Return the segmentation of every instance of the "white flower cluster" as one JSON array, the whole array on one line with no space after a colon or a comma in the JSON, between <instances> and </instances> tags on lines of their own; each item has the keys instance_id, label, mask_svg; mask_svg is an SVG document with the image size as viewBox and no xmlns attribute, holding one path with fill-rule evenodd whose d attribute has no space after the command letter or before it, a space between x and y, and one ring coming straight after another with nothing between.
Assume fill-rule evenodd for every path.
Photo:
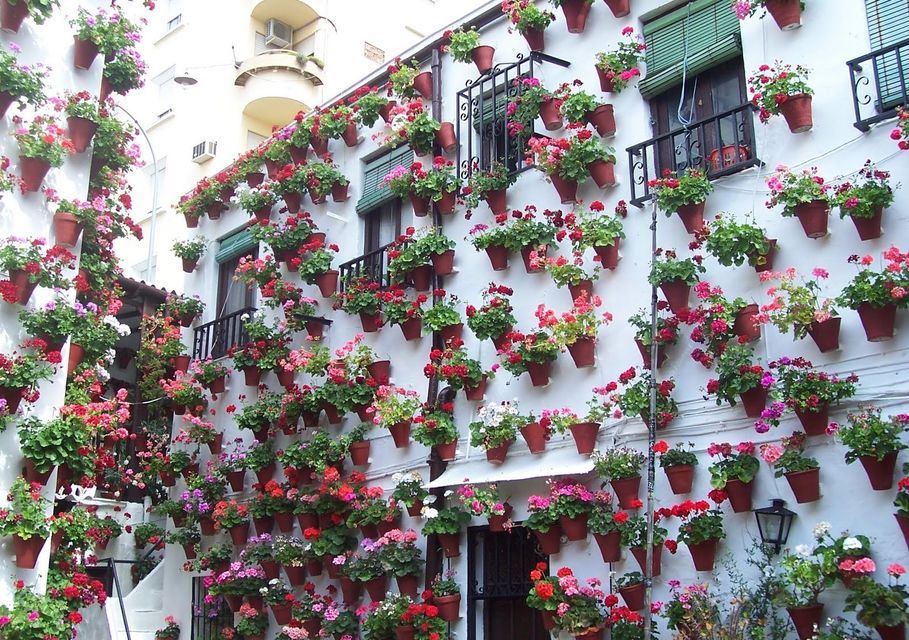
<instances>
[{"instance_id":1,"label":"white flower cluster","mask_svg":"<svg viewBox=\"0 0 909 640\"><path fill-rule=\"evenodd\" d=\"M478 416L480 421L487 427L493 428L499 426L507 419L512 419L519 415L518 404L517 399L510 401L504 401L497 403L491 403L483 406L478 409ZM486 431L481 427L480 432Z\"/></svg>"},{"instance_id":2,"label":"white flower cluster","mask_svg":"<svg viewBox=\"0 0 909 640\"><path fill-rule=\"evenodd\" d=\"M816 539L820 539L829 533L831 526L829 522L822 521L816 524L813 529L813 534Z\"/></svg>"},{"instance_id":3,"label":"white flower cluster","mask_svg":"<svg viewBox=\"0 0 909 640\"><path fill-rule=\"evenodd\" d=\"M392 481L395 485L399 485L403 483L414 483L414 482L422 484L423 480L419 472L413 471L405 473L398 472L392 475Z\"/></svg>"}]
</instances>

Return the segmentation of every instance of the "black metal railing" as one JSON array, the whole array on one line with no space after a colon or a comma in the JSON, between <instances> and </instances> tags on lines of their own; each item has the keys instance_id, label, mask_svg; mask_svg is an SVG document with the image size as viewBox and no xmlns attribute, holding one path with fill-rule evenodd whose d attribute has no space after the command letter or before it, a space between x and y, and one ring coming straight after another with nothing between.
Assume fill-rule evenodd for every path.
<instances>
[{"instance_id":1,"label":"black metal railing","mask_svg":"<svg viewBox=\"0 0 909 640\"><path fill-rule=\"evenodd\" d=\"M846 62L849 69L855 118L854 126L861 131L868 131L873 124L896 116L896 107L909 103L909 38L899 42L876 50Z\"/></svg>"},{"instance_id":2,"label":"black metal railing","mask_svg":"<svg viewBox=\"0 0 909 640\"><path fill-rule=\"evenodd\" d=\"M243 347L249 339L244 326L243 315L250 316L256 311L256 307L248 307L223 316L211 322L201 325L194 330L193 357L197 359L218 358L225 356L231 347Z\"/></svg>"},{"instance_id":3,"label":"black metal railing","mask_svg":"<svg viewBox=\"0 0 909 640\"><path fill-rule=\"evenodd\" d=\"M475 167L487 170L495 160L507 166L513 175L531 168L523 161L527 140L533 132L528 130L525 135L513 136L508 132L506 112L508 102L519 95L522 90L514 82L522 78L533 78L536 65L545 62L568 68L570 62L539 52L532 52L526 57L519 53L516 61L497 65L489 72L470 82L457 93L456 100L458 147L457 168L459 177L465 180L469 178Z\"/></svg>"},{"instance_id":4,"label":"black metal railing","mask_svg":"<svg viewBox=\"0 0 909 640\"><path fill-rule=\"evenodd\" d=\"M388 250L396 243L389 243L377 249L359 256L354 259L339 265L339 290L343 292L351 279L363 277L379 283L384 288L390 284L388 269Z\"/></svg>"},{"instance_id":5,"label":"black metal railing","mask_svg":"<svg viewBox=\"0 0 909 640\"><path fill-rule=\"evenodd\" d=\"M657 136L628 148L631 197L631 203L639 207L652 196L647 182L667 171L682 172L688 168L705 170L711 179L727 175L761 164L755 154L754 143L754 106L750 103L745 103L736 107L710 116L689 125Z\"/></svg>"},{"instance_id":6,"label":"black metal railing","mask_svg":"<svg viewBox=\"0 0 909 640\"><path fill-rule=\"evenodd\" d=\"M204 583L204 577L192 577L192 613L191 640L219 640L223 637L221 633L222 629L231 627L233 622L233 615L221 598L216 598L213 603L206 602L205 597L207 593Z\"/></svg>"}]
</instances>

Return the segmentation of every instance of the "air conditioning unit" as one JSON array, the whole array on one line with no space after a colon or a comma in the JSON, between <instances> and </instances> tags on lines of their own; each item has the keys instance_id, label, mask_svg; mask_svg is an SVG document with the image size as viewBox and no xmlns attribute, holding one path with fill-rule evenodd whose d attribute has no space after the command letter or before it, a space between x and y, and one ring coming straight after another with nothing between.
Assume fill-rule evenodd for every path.
<instances>
[{"instance_id":1,"label":"air conditioning unit","mask_svg":"<svg viewBox=\"0 0 909 640\"><path fill-rule=\"evenodd\" d=\"M273 18L266 21L266 28L265 43L269 46L275 46L281 48L289 48L293 40L293 30L290 25Z\"/></svg>"},{"instance_id":2,"label":"air conditioning unit","mask_svg":"<svg viewBox=\"0 0 909 640\"><path fill-rule=\"evenodd\" d=\"M204 141L194 146L192 153L192 161L198 164L201 164L215 158L217 147L217 142L213 141Z\"/></svg>"}]
</instances>

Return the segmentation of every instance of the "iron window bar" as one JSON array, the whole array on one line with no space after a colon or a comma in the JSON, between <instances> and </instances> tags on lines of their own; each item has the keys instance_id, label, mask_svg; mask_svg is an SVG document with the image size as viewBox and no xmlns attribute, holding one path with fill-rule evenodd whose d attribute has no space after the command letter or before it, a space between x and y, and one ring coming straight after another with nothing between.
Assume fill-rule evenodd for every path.
<instances>
[{"instance_id":1,"label":"iron window bar","mask_svg":"<svg viewBox=\"0 0 909 640\"><path fill-rule=\"evenodd\" d=\"M391 242L339 265L339 291L344 292L350 280L363 277L379 283L383 289L391 283L388 271L388 251L396 242Z\"/></svg>"},{"instance_id":2,"label":"iron window bar","mask_svg":"<svg viewBox=\"0 0 909 640\"><path fill-rule=\"evenodd\" d=\"M195 329L192 354L194 359L219 358L226 356L228 351L232 347L244 347L249 341L249 337L243 325L243 315L251 316L257 311L257 307L246 307L199 326ZM324 325L331 325L333 321L323 317L309 316L300 316L305 321L318 322Z\"/></svg>"},{"instance_id":3,"label":"iron window bar","mask_svg":"<svg viewBox=\"0 0 909 640\"><path fill-rule=\"evenodd\" d=\"M895 117L897 107L909 103L909 45L909 38L875 50L846 62L849 72L855 118L854 126L861 131L868 131L873 124ZM871 62L871 77L865 74L863 64ZM874 112L868 115L869 104Z\"/></svg>"},{"instance_id":4,"label":"iron window bar","mask_svg":"<svg viewBox=\"0 0 909 640\"><path fill-rule=\"evenodd\" d=\"M680 127L627 148L629 163L631 203L639 207L652 198L648 183L652 179L660 176L664 170L682 171L688 168L705 169L708 178L713 179L739 172L747 168L763 164L755 155L754 142L754 113L756 109L749 101L736 107L708 116L685 127ZM709 150L704 149L705 144L709 146Z\"/></svg>"}]
</instances>

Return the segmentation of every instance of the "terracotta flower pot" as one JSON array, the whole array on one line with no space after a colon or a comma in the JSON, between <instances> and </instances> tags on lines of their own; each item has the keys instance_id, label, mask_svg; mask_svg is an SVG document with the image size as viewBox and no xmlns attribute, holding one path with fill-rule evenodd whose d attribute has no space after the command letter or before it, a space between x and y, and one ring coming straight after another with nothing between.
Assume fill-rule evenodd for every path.
<instances>
[{"instance_id":1,"label":"terracotta flower pot","mask_svg":"<svg viewBox=\"0 0 909 640\"><path fill-rule=\"evenodd\" d=\"M779 104L780 112L785 119L789 128L792 133L801 133L809 131L813 127L812 115L812 96L805 94L799 94L788 96L786 100Z\"/></svg>"},{"instance_id":2,"label":"terracotta flower pot","mask_svg":"<svg viewBox=\"0 0 909 640\"><path fill-rule=\"evenodd\" d=\"M245 480L246 470L242 469L236 471L228 472L226 476L232 491L237 492L242 491L245 485Z\"/></svg>"},{"instance_id":3,"label":"terracotta flower pot","mask_svg":"<svg viewBox=\"0 0 909 640\"><path fill-rule=\"evenodd\" d=\"M814 321L807 329L808 333L814 341L821 353L837 350L839 347L839 336L842 318L838 317L833 317L821 322Z\"/></svg>"},{"instance_id":4,"label":"terracotta flower pot","mask_svg":"<svg viewBox=\"0 0 909 640\"><path fill-rule=\"evenodd\" d=\"M570 33L581 33L585 30L587 18L592 5L585 0L562 0L561 6L566 19L567 28Z\"/></svg>"},{"instance_id":5,"label":"terracotta flower pot","mask_svg":"<svg viewBox=\"0 0 909 640\"><path fill-rule=\"evenodd\" d=\"M562 178L556 174L549 175L549 177L558 193L561 204L574 204L577 200L577 194L578 184L576 181L568 180Z\"/></svg>"},{"instance_id":6,"label":"terracotta flower pot","mask_svg":"<svg viewBox=\"0 0 909 640\"><path fill-rule=\"evenodd\" d=\"M410 442L411 424L411 420L407 420L389 426L389 431L390 431L396 448L405 448L409 446Z\"/></svg>"},{"instance_id":7,"label":"terracotta flower pot","mask_svg":"<svg viewBox=\"0 0 909 640\"><path fill-rule=\"evenodd\" d=\"M525 31L521 32L527 43L531 51L543 51L545 44L545 33L544 29L528 29Z\"/></svg>"},{"instance_id":8,"label":"terracotta flower pot","mask_svg":"<svg viewBox=\"0 0 909 640\"><path fill-rule=\"evenodd\" d=\"M724 489L728 496L731 505L734 512L738 513L750 511L752 507L752 500L753 482L745 483L737 479L728 480Z\"/></svg>"},{"instance_id":9,"label":"terracotta flower pot","mask_svg":"<svg viewBox=\"0 0 909 640\"><path fill-rule=\"evenodd\" d=\"M827 427L829 423L829 407L826 403L819 406L814 410L803 411L797 407L794 410L804 430L807 435L825 435Z\"/></svg>"},{"instance_id":10,"label":"terracotta flower pot","mask_svg":"<svg viewBox=\"0 0 909 640\"><path fill-rule=\"evenodd\" d=\"M433 604L439 609L438 614L440 618L448 622L456 621L459 617L460 604L461 600L461 596L459 593L445 596L434 596L432 600Z\"/></svg>"},{"instance_id":11,"label":"terracotta flower pot","mask_svg":"<svg viewBox=\"0 0 909 640\"><path fill-rule=\"evenodd\" d=\"M903 535L905 542L909 548L909 517L903 516L897 513L893 515L896 519Z\"/></svg>"},{"instance_id":12,"label":"terracotta flower pot","mask_svg":"<svg viewBox=\"0 0 909 640\"><path fill-rule=\"evenodd\" d=\"M526 362L526 368L531 380L532 386L537 387L543 387L549 384L550 377L551 361L547 361L542 363L530 362Z\"/></svg>"},{"instance_id":13,"label":"terracotta flower pot","mask_svg":"<svg viewBox=\"0 0 909 640\"><path fill-rule=\"evenodd\" d=\"M737 312L733 327L734 333L750 342L760 339L761 335L761 330L760 325L756 321L759 310L757 304L749 304L742 308Z\"/></svg>"},{"instance_id":14,"label":"terracotta flower pot","mask_svg":"<svg viewBox=\"0 0 909 640\"><path fill-rule=\"evenodd\" d=\"M71 342L69 348L69 353L67 363L67 375L71 376L82 362L84 358L85 352L82 346L75 343Z\"/></svg>"},{"instance_id":15,"label":"terracotta flower pot","mask_svg":"<svg viewBox=\"0 0 909 640\"><path fill-rule=\"evenodd\" d=\"M283 194L283 198L287 209L289 213L298 213L300 209L302 200L303 194L299 193L288 192Z\"/></svg>"},{"instance_id":16,"label":"terracotta flower pot","mask_svg":"<svg viewBox=\"0 0 909 640\"><path fill-rule=\"evenodd\" d=\"M365 333L372 333L376 332L381 328L382 322L380 313L368 314L370 313L360 312L359 315L362 328Z\"/></svg>"},{"instance_id":17,"label":"terracotta flower pot","mask_svg":"<svg viewBox=\"0 0 909 640\"><path fill-rule=\"evenodd\" d=\"M543 268L539 266L533 266L531 254L536 253L541 257L545 255L546 251L545 247L525 246L520 251L525 268L525 270L528 274L535 273L539 273L543 271Z\"/></svg>"},{"instance_id":18,"label":"terracotta flower pot","mask_svg":"<svg viewBox=\"0 0 909 640\"><path fill-rule=\"evenodd\" d=\"M442 193L440 200L434 201L436 208L441 215L449 215L454 213L456 205L457 196L456 192Z\"/></svg>"},{"instance_id":19,"label":"terracotta flower pot","mask_svg":"<svg viewBox=\"0 0 909 640\"><path fill-rule=\"evenodd\" d=\"M369 464L370 444L370 440L365 440L351 443L349 450L352 463L355 466L365 466Z\"/></svg>"},{"instance_id":20,"label":"terracotta flower pot","mask_svg":"<svg viewBox=\"0 0 909 640\"><path fill-rule=\"evenodd\" d=\"M337 286L339 274L340 273L336 270L331 269L317 276L316 277L315 282L318 287L323 298L329 298L333 296L337 290Z\"/></svg>"},{"instance_id":21,"label":"terracotta flower pot","mask_svg":"<svg viewBox=\"0 0 909 640\"><path fill-rule=\"evenodd\" d=\"M323 156L328 153L328 139L319 137L312 137L310 140L310 145L315 155L321 158Z\"/></svg>"},{"instance_id":22,"label":"terracotta flower pot","mask_svg":"<svg viewBox=\"0 0 909 640\"><path fill-rule=\"evenodd\" d=\"M362 596L363 588L363 583L354 580L342 575L340 578L340 583L343 602L349 606L355 606Z\"/></svg>"},{"instance_id":23,"label":"terracotta flower pot","mask_svg":"<svg viewBox=\"0 0 909 640\"><path fill-rule=\"evenodd\" d=\"M409 197L413 210L415 216L419 217L423 217L427 215L429 210L430 199L411 193Z\"/></svg>"},{"instance_id":24,"label":"terracotta flower pot","mask_svg":"<svg viewBox=\"0 0 909 640\"><path fill-rule=\"evenodd\" d=\"M482 401L485 396L485 392L487 384L487 377L485 373L476 387L472 387L465 385L465 395L467 400L472 401Z\"/></svg>"},{"instance_id":25,"label":"terracotta flower pot","mask_svg":"<svg viewBox=\"0 0 909 640\"><path fill-rule=\"evenodd\" d=\"M672 281L664 282L659 285L662 292L672 312L678 314L688 310L690 289L690 285L686 282L682 280L674 280Z\"/></svg>"},{"instance_id":26,"label":"terracotta flower pot","mask_svg":"<svg viewBox=\"0 0 909 640\"><path fill-rule=\"evenodd\" d=\"M302 147L298 147L292 144L288 148L292 161L296 165L305 163L307 158L309 147L308 145Z\"/></svg>"},{"instance_id":27,"label":"terracotta flower pot","mask_svg":"<svg viewBox=\"0 0 909 640\"><path fill-rule=\"evenodd\" d=\"M858 458L865 470L873 490L879 491L892 489L893 479L897 456L897 452L893 451L884 455L882 459L878 459L877 457L864 455Z\"/></svg>"},{"instance_id":28,"label":"terracotta flower pot","mask_svg":"<svg viewBox=\"0 0 909 640\"><path fill-rule=\"evenodd\" d=\"M645 605L645 590L643 582L639 582L626 587L620 587L618 590L629 609L633 611L638 611L643 609Z\"/></svg>"},{"instance_id":29,"label":"terracotta flower pot","mask_svg":"<svg viewBox=\"0 0 909 640\"><path fill-rule=\"evenodd\" d=\"M588 172L593 179L596 185L601 189L614 186L616 185L615 172L615 163L599 159L587 165Z\"/></svg>"},{"instance_id":30,"label":"terracotta flower pot","mask_svg":"<svg viewBox=\"0 0 909 640\"><path fill-rule=\"evenodd\" d=\"M800 204L795 206L795 212L805 232L808 237L814 239L826 236L828 231L829 204L822 200L816 200L814 201Z\"/></svg>"},{"instance_id":31,"label":"terracotta flower pot","mask_svg":"<svg viewBox=\"0 0 909 640\"><path fill-rule=\"evenodd\" d=\"M610 483L622 509L632 509L634 501L638 500L641 480L640 475L631 477L615 479L611 479Z\"/></svg>"},{"instance_id":32,"label":"terracotta flower pot","mask_svg":"<svg viewBox=\"0 0 909 640\"><path fill-rule=\"evenodd\" d=\"M20 156L19 155L20 176L23 182L23 190L26 192L37 192L40 188L46 175L50 169L50 163L42 158L31 158Z\"/></svg>"},{"instance_id":33,"label":"terracotta flower pot","mask_svg":"<svg viewBox=\"0 0 909 640\"><path fill-rule=\"evenodd\" d=\"M492 69L495 50L494 47L487 45L477 45L471 52L471 57L478 71L481 75L486 73Z\"/></svg>"},{"instance_id":34,"label":"terracotta flower pot","mask_svg":"<svg viewBox=\"0 0 909 640\"><path fill-rule=\"evenodd\" d=\"M406 510L409 516L415 518L420 517L424 506L422 500L415 500L414 504L406 507Z\"/></svg>"},{"instance_id":35,"label":"terracotta flower pot","mask_svg":"<svg viewBox=\"0 0 909 640\"><path fill-rule=\"evenodd\" d=\"M766 9L781 30L786 31L792 30L800 27L801 7L800 0L765 0L764 5Z\"/></svg>"},{"instance_id":36,"label":"terracotta flower pot","mask_svg":"<svg viewBox=\"0 0 909 640\"><path fill-rule=\"evenodd\" d=\"M619 248L620 238L616 237L612 244L604 246L597 246L593 247L596 255L600 262L601 266L605 269L613 270L617 268L619 260Z\"/></svg>"},{"instance_id":37,"label":"terracotta flower pot","mask_svg":"<svg viewBox=\"0 0 909 640\"><path fill-rule=\"evenodd\" d=\"M437 537L446 557L450 558L460 556L460 534L458 533L451 534L447 533L439 533Z\"/></svg>"},{"instance_id":38,"label":"terracotta flower pot","mask_svg":"<svg viewBox=\"0 0 909 640\"><path fill-rule=\"evenodd\" d=\"M866 339L870 342L876 342L888 340L893 338L896 316L896 305L890 304L880 307L865 303L858 305L857 311L866 334Z\"/></svg>"},{"instance_id":39,"label":"terracotta flower pot","mask_svg":"<svg viewBox=\"0 0 909 640\"><path fill-rule=\"evenodd\" d=\"M651 369L651 362L650 345L644 345L639 339L635 338L635 342L642 359L644 369ZM657 369L660 369L667 359L667 355L663 345L657 345Z\"/></svg>"},{"instance_id":40,"label":"terracotta flower pot","mask_svg":"<svg viewBox=\"0 0 909 640\"><path fill-rule=\"evenodd\" d=\"M544 610L540 610L540 614L542 622L544 629L548 631L552 631L555 627L555 620L553 612Z\"/></svg>"},{"instance_id":41,"label":"terracotta flower pot","mask_svg":"<svg viewBox=\"0 0 909 640\"><path fill-rule=\"evenodd\" d=\"M342 134L342 139L347 147L355 147L360 141L356 122L351 121L345 130Z\"/></svg>"},{"instance_id":42,"label":"terracotta flower pot","mask_svg":"<svg viewBox=\"0 0 909 640\"><path fill-rule=\"evenodd\" d=\"M424 292L430 289L432 274L432 267L427 264L415 268L407 273L407 278L413 285L415 290L419 292Z\"/></svg>"},{"instance_id":43,"label":"terracotta flower pot","mask_svg":"<svg viewBox=\"0 0 909 640\"><path fill-rule=\"evenodd\" d=\"M507 531L508 529L507 525L513 511L513 507L506 502L504 505L504 510L503 514L491 515L488 518L490 532L495 532L499 533Z\"/></svg>"},{"instance_id":44,"label":"terracotta flower pot","mask_svg":"<svg viewBox=\"0 0 909 640\"><path fill-rule=\"evenodd\" d=\"M386 124L390 124L393 119L392 110L397 106L397 102L394 100L390 100L380 108L379 113L383 120Z\"/></svg>"},{"instance_id":45,"label":"terracotta flower pot","mask_svg":"<svg viewBox=\"0 0 909 640\"><path fill-rule=\"evenodd\" d=\"M875 629L881 637L881 640L905 640L905 623L897 625L889 626L878 625L880 626L875 626Z\"/></svg>"},{"instance_id":46,"label":"terracotta flower pot","mask_svg":"<svg viewBox=\"0 0 909 640\"><path fill-rule=\"evenodd\" d=\"M784 474L798 503L806 503L816 501L820 498L819 468L801 471L791 472Z\"/></svg>"},{"instance_id":47,"label":"terracotta flower pot","mask_svg":"<svg viewBox=\"0 0 909 640\"><path fill-rule=\"evenodd\" d=\"M661 559L663 547L662 543L653 546L652 572L652 576L655 577L659 576L661 572ZM646 550L642 547L632 547L631 552L639 564L642 572L646 572Z\"/></svg>"},{"instance_id":48,"label":"terracotta flower pot","mask_svg":"<svg viewBox=\"0 0 909 640\"><path fill-rule=\"evenodd\" d=\"M548 530L544 532L538 531L533 531L536 537L544 554L549 555L559 554L561 547L561 537L562 533L560 524L556 523Z\"/></svg>"},{"instance_id":49,"label":"terracotta flower pot","mask_svg":"<svg viewBox=\"0 0 909 640\"><path fill-rule=\"evenodd\" d=\"M195 269L197 265L197 261L188 259L182 259L182 270L186 273L192 273Z\"/></svg>"},{"instance_id":50,"label":"terracotta flower pot","mask_svg":"<svg viewBox=\"0 0 909 640\"><path fill-rule=\"evenodd\" d=\"M315 638L320 637L321 627L321 619L317 617L313 617L311 618L307 618L302 621L302 626L306 633L308 638Z\"/></svg>"},{"instance_id":51,"label":"terracotta flower pot","mask_svg":"<svg viewBox=\"0 0 909 640\"><path fill-rule=\"evenodd\" d=\"M46 542L46 538L35 536L25 539L22 538L17 535L13 535L13 546L16 557L16 567L24 569L34 569L36 565L37 559Z\"/></svg>"},{"instance_id":52,"label":"terracotta flower pot","mask_svg":"<svg viewBox=\"0 0 909 640\"><path fill-rule=\"evenodd\" d=\"M396 576L396 581L399 593L403 595L407 595L416 600L417 596L419 576L413 575L406 576Z\"/></svg>"},{"instance_id":53,"label":"terracotta flower pot","mask_svg":"<svg viewBox=\"0 0 909 640\"><path fill-rule=\"evenodd\" d=\"M576 446L577 451L581 455L590 455L594 450L598 433L600 427L599 423L594 422L573 423L569 427Z\"/></svg>"},{"instance_id":54,"label":"terracotta flower pot","mask_svg":"<svg viewBox=\"0 0 909 640\"><path fill-rule=\"evenodd\" d=\"M11 94L5 91L0 91L0 118L5 117L7 111L14 101L15 97Z\"/></svg>"},{"instance_id":55,"label":"terracotta flower pot","mask_svg":"<svg viewBox=\"0 0 909 640\"><path fill-rule=\"evenodd\" d=\"M719 541L714 539L705 541L700 543L686 543L691 555L696 571L713 571L718 543Z\"/></svg>"},{"instance_id":56,"label":"terracotta flower pot","mask_svg":"<svg viewBox=\"0 0 909 640\"><path fill-rule=\"evenodd\" d=\"M610 77L606 71L595 65L595 67L600 85L600 90L605 93L610 93L614 92L614 80Z\"/></svg>"},{"instance_id":57,"label":"terracotta flower pot","mask_svg":"<svg viewBox=\"0 0 909 640\"><path fill-rule=\"evenodd\" d=\"M73 248L78 242L79 237L82 231L82 225L74 215L66 212L58 211L53 215L53 226L56 245L69 248Z\"/></svg>"},{"instance_id":58,"label":"terracotta flower pot","mask_svg":"<svg viewBox=\"0 0 909 640\"><path fill-rule=\"evenodd\" d=\"M245 177L245 181L250 188L254 188L259 186L263 183L265 178L265 174L259 171L253 171L247 173Z\"/></svg>"},{"instance_id":59,"label":"terracotta flower pot","mask_svg":"<svg viewBox=\"0 0 909 640\"><path fill-rule=\"evenodd\" d=\"M551 131L560 129L563 125L563 118L559 108L559 104L554 100L545 100L540 103L539 116L543 123L546 130Z\"/></svg>"},{"instance_id":60,"label":"terracotta flower pot","mask_svg":"<svg viewBox=\"0 0 909 640\"><path fill-rule=\"evenodd\" d=\"M582 295L582 293L585 294L588 301L593 297L593 282L590 280L582 280L579 284L575 285L569 284L568 287L571 297L572 302Z\"/></svg>"},{"instance_id":61,"label":"terracotta flower pot","mask_svg":"<svg viewBox=\"0 0 909 640\"><path fill-rule=\"evenodd\" d=\"M776 239L767 239L769 246L769 248L766 253L756 255L761 260L760 264L754 264L755 272L759 273L773 270L774 259L776 255L778 242Z\"/></svg>"},{"instance_id":62,"label":"terracotta flower pot","mask_svg":"<svg viewBox=\"0 0 909 640\"><path fill-rule=\"evenodd\" d=\"M37 471L32 460L28 459L25 459L24 475L26 480L29 484L37 483L43 486L46 484L51 473L56 467L52 466L47 471L41 472Z\"/></svg>"},{"instance_id":63,"label":"terracotta flower pot","mask_svg":"<svg viewBox=\"0 0 909 640\"><path fill-rule=\"evenodd\" d=\"M503 246L493 246L495 245L486 247L485 251L490 261L492 269L495 271L501 271L507 269L508 267L509 250Z\"/></svg>"},{"instance_id":64,"label":"terracotta flower pot","mask_svg":"<svg viewBox=\"0 0 909 640\"><path fill-rule=\"evenodd\" d=\"M248 539L248 531L249 527L248 522L244 522L230 528L229 532L233 546L240 546L245 545Z\"/></svg>"},{"instance_id":65,"label":"terracotta flower pot","mask_svg":"<svg viewBox=\"0 0 909 640\"><path fill-rule=\"evenodd\" d=\"M568 346L569 352L575 364L576 368L581 368L592 367L595 363L596 341L594 338L580 338Z\"/></svg>"},{"instance_id":66,"label":"terracotta flower pot","mask_svg":"<svg viewBox=\"0 0 909 640\"><path fill-rule=\"evenodd\" d=\"M599 106L593 111L588 113L586 117L588 123L590 123L601 137L610 137L615 135L617 128L615 118L613 105L609 104L604 104Z\"/></svg>"},{"instance_id":67,"label":"terracotta flower pot","mask_svg":"<svg viewBox=\"0 0 909 640\"><path fill-rule=\"evenodd\" d=\"M585 513L573 518L565 516L560 516L559 521L563 532L569 541L577 541L586 539L587 533L588 514Z\"/></svg>"},{"instance_id":68,"label":"terracotta flower pot","mask_svg":"<svg viewBox=\"0 0 909 640\"><path fill-rule=\"evenodd\" d=\"M695 469L693 465L674 465L676 466L664 467L664 471L666 475L671 489L674 495L679 495L691 493Z\"/></svg>"},{"instance_id":69,"label":"terracotta flower pot","mask_svg":"<svg viewBox=\"0 0 909 640\"><path fill-rule=\"evenodd\" d=\"M414 640L416 631L414 625L403 625L397 626L394 630L395 640Z\"/></svg>"},{"instance_id":70,"label":"terracotta flower pot","mask_svg":"<svg viewBox=\"0 0 909 640\"><path fill-rule=\"evenodd\" d=\"M621 558L621 535L619 531L614 531L607 534L593 533L594 537L600 550L603 561L607 563L618 562Z\"/></svg>"},{"instance_id":71,"label":"terracotta flower pot","mask_svg":"<svg viewBox=\"0 0 909 640\"><path fill-rule=\"evenodd\" d=\"M507 189L500 189L498 190L489 191L484 198L491 211L495 214L501 214L507 211Z\"/></svg>"},{"instance_id":72,"label":"terracotta flower pot","mask_svg":"<svg viewBox=\"0 0 909 640\"><path fill-rule=\"evenodd\" d=\"M499 336L491 338L491 340L497 350L502 349L509 341L508 337L512 330L512 328L509 324L509 326L505 328Z\"/></svg>"},{"instance_id":73,"label":"terracotta flower pot","mask_svg":"<svg viewBox=\"0 0 909 640\"><path fill-rule=\"evenodd\" d=\"M274 527L274 516L267 516L260 518L254 518L253 521L256 532L258 535L271 534Z\"/></svg>"},{"instance_id":74,"label":"terracotta flower pot","mask_svg":"<svg viewBox=\"0 0 909 640\"><path fill-rule=\"evenodd\" d=\"M449 249L440 254L434 253L430 256L433 271L434 271L437 276L443 276L451 274L454 268L453 264L455 252L454 249Z\"/></svg>"},{"instance_id":75,"label":"terracotta flower pot","mask_svg":"<svg viewBox=\"0 0 909 640\"><path fill-rule=\"evenodd\" d=\"M379 360L367 365L367 370L379 385L388 385L390 378L390 368L391 364L389 360Z\"/></svg>"},{"instance_id":76,"label":"terracotta flower pot","mask_svg":"<svg viewBox=\"0 0 909 640\"><path fill-rule=\"evenodd\" d=\"M520 428L520 432L526 443L531 453L537 454L545 452L546 437L545 439L546 430L537 422L532 422Z\"/></svg>"},{"instance_id":77,"label":"terracotta flower pot","mask_svg":"<svg viewBox=\"0 0 909 640\"><path fill-rule=\"evenodd\" d=\"M292 618L291 606L289 604L281 605L273 605L275 604L269 606L272 615L276 624L281 625L286 625L290 623Z\"/></svg>"},{"instance_id":78,"label":"terracotta flower pot","mask_svg":"<svg viewBox=\"0 0 909 640\"><path fill-rule=\"evenodd\" d=\"M747 417L758 418L761 414L766 405L768 397L768 389L765 388L760 384L740 394L741 401Z\"/></svg>"},{"instance_id":79,"label":"terracotta flower pot","mask_svg":"<svg viewBox=\"0 0 909 640\"><path fill-rule=\"evenodd\" d=\"M28 16L29 10L27 2L21 0L15 4L11 4L8 0L4 0L0 5L0 28L8 32L17 33L24 19Z\"/></svg>"},{"instance_id":80,"label":"terracotta flower pot","mask_svg":"<svg viewBox=\"0 0 909 640\"><path fill-rule=\"evenodd\" d=\"M270 464L254 472L259 483L265 485L269 480L273 479L276 469L275 463L270 463Z\"/></svg>"},{"instance_id":81,"label":"terracotta flower pot","mask_svg":"<svg viewBox=\"0 0 909 640\"><path fill-rule=\"evenodd\" d=\"M814 629L821 626L824 605L820 603L803 607L788 607L787 610L789 614L797 633L799 640L808 640L814 636Z\"/></svg>"},{"instance_id":82,"label":"terracotta flower pot","mask_svg":"<svg viewBox=\"0 0 909 640\"><path fill-rule=\"evenodd\" d=\"M850 216L851 219L858 233L861 240L865 241L881 237L881 223L883 211L883 207L875 207L873 215L869 218Z\"/></svg>"},{"instance_id":83,"label":"terracotta flower pot","mask_svg":"<svg viewBox=\"0 0 909 640\"><path fill-rule=\"evenodd\" d=\"M412 318L399 325L401 329L403 337L407 341L419 340L422 336L422 318Z\"/></svg>"},{"instance_id":84,"label":"terracotta flower pot","mask_svg":"<svg viewBox=\"0 0 909 640\"><path fill-rule=\"evenodd\" d=\"M429 100L432 98L433 86L433 79L431 71L425 71L416 76L413 81L413 88L418 92L419 92L424 99Z\"/></svg>"},{"instance_id":85,"label":"terracotta flower pot","mask_svg":"<svg viewBox=\"0 0 909 640\"><path fill-rule=\"evenodd\" d=\"M496 447L492 447L486 450L486 458L489 463L498 465L504 462L510 447L513 443L513 440L510 440L505 443Z\"/></svg>"},{"instance_id":86,"label":"terracotta flower pot","mask_svg":"<svg viewBox=\"0 0 909 640\"><path fill-rule=\"evenodd\" d=\"M616 18L626 17L630 12L630 0L604 0L606 4Z\"/></svg>"},{"instance_id":87,"label":"terracotta flower pot","mask_svg":"<svg viewBox=\"0 0 909 640\"><path fill-rule=\"evenodd\" d=\"M67 120L69 136L73 143L76 153L82 153L87 149L97 130L98 124L86 118L74 116L69 116Z\"/></svg>"},{"instance_id":88,"label":"terracotta flower pot","mask_svg":"<svg viewBox=\"0 0 909 640\"><path fill-rule=\"evenodd\" d=\"M458 148L458 142L453 123L449 122L442 122L439 129L436 133L436 141L445 153L452 153Z\"/></svg>"},{"instance_id":89,"label":"terracotta flower pot","mask_svg":"<svg viewBox=\"0 0 909 640\"><path fill-rule=\"evenodd\" d=\"M706 202L700 202L683 205L677 209L677 213L683 224L687 233L695 234L704 230L704 213Z\"/></svg>"},{"instance_id":90,"label":"terracotta flower pot","mask_svg":"<svg viewBox=\"0 0 909 640\"><path fill-rule=\"evenodd\" d=\"M455 439L450 442L433 445L432 449L435 451L441 461L449 462L455 460L458 441Z\"/></svg>"}]
</instances>

